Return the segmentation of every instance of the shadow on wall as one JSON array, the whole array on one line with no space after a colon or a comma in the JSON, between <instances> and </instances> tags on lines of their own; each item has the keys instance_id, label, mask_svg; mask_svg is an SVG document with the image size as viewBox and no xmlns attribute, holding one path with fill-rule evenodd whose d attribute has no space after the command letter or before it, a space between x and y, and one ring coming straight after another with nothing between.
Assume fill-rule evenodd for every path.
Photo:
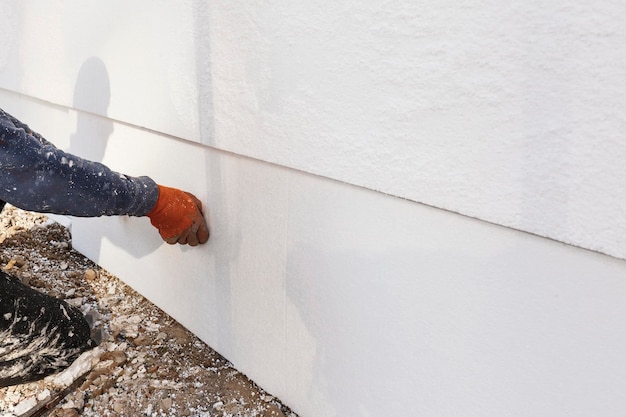
<instances>
[{"instance_id":1,"label":"shadow on wall","mask_svg":"<svg viewBox=\"0 0 626 417\"><path fill-rule=\"evenodd\" d=\"M114 124L107 116L111 95L110 81L106 65L100 58L91 57L84 62L79 71L74 89L73 106L77 111L76 132L70 137L70 149L72 153L89 160L102 163L109 139L114 130ZM92 238L92 253L99 257L102 239L107 239L117 246L123 248L137 258L142 257L154 251L162 243L156 239L146 240L140 245L128 245L128 237L123 231L127 228L126 217L119 217L115 216L103 220L116 223L110 227L102 228L107 233ZM96 221L91 218L87 221ZM109 168L116 170L114 166Z\"/></svg>"},{"instance_id":2,"label":"shadow on wall","mask_svg":"<svg viewBox=\"0 0 626 417\"><path fill-rule=\"evenodd\" d=\"M110 82L107 70L103 61L96 57L92 57L84 62L78 74L75 86L73 101L74 108L83 111L78 111L76 133L70 138L70 145L72 152L80 154L80 156L93 161L102 162L105 152L108 140L114 129L112 121L104 117L98 117L88 116L85 112L106 116L110 102Z\"/></svg>"}]
</instances>

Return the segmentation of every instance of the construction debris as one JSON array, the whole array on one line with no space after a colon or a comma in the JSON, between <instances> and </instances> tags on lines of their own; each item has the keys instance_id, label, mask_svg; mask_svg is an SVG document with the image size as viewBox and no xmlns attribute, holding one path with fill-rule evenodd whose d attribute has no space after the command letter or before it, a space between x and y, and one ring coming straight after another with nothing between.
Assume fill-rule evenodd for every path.
<instances>
[{"instance_id":1,"label":"construction debris","mask_svg":"<svg viewBox=\"0 0 626 417\"><path fill-rule=\"evenodd\" d=\"M40 291L65 300L82 311L93 328L92 337L101 341L97 348L86 353L68 370L38 382L0 389L0 417L42 416L46 414L26 414L44 412L53 417L92 416L147 416L204 417L208 416L275 417L298 417L276 398L267 393L234 368L231 364L166 314L115 277L72 249L69 230L41 215L27 212L8 206L0 215L0 268Z\"/></svg>"}]
</instances>

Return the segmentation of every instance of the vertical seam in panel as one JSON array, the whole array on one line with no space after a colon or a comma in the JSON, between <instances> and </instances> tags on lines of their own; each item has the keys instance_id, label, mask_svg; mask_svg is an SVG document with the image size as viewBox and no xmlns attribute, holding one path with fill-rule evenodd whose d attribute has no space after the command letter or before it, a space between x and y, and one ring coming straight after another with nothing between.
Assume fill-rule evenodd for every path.
<instances>
[{"instance_id":1,"label":"vertical seam in panel","mask_svg":"<svg viewBox=\"0 0 626 417\"><path fill-rule=\"evenodd\" d=\"M290 197L291 191L291 172L286 171L286 213L283 232L285 237L283 241L284 242L283 255L283 296L282 301L283 317L282 328L283 332L282 375L283 395L286 395L287 387L287 363L288 349L287 344L288 340L287 327L287 306L288 254L290 235L290 209L291 201Z\"/></svg>"}]
</instances>

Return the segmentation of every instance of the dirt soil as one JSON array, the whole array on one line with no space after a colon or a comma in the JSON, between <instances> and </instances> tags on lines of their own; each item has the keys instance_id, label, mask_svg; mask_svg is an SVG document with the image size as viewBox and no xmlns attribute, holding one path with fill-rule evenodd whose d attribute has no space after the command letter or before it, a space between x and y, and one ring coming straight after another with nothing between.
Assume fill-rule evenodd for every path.
<instances>
[{"instance_id":1,"label":"dirt soil","mask_svg":"<svg viewBox=\"0 0 626 417\"><path fill-rule=\"evenodd\" d=\"M63 395L57 394L88 370L87 377L46 415L61 417L80 416L195 416L199 417L220 416L298 417L279 401L234 368L230 363L157 307L112 275L71 248L71 235L67 229L39 214L23 211L8 205L0 215L0 267L26 284L40 291L62 299L79 308L94 326L93 334L103 339L98 347L82 356L75 364L86 368L67 371L37 382L0 389L0 417L28 416L31 409Z\"/></svg>"}]
</instances>

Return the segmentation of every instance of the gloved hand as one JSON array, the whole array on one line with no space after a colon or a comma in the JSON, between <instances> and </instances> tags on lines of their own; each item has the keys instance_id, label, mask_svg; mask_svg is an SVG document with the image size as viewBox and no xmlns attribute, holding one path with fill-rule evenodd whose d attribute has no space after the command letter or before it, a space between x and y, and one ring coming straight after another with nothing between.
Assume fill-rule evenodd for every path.
<instances>
[{"instance_id":1,"label":"gloved hand","mask_svg":"<svg viewBox=\"0 0 626 417\"><path fill-rule=\"evenodd\" d=\"M208 227L202 213L202 204L195 196L177 189L159 185L159 196L156 205L147 215L150 219L152 225L158 229L163 240L169 244L187 244L194 246L207 241L209 237L209 232Z\"/></svg>"}]
</instances>

